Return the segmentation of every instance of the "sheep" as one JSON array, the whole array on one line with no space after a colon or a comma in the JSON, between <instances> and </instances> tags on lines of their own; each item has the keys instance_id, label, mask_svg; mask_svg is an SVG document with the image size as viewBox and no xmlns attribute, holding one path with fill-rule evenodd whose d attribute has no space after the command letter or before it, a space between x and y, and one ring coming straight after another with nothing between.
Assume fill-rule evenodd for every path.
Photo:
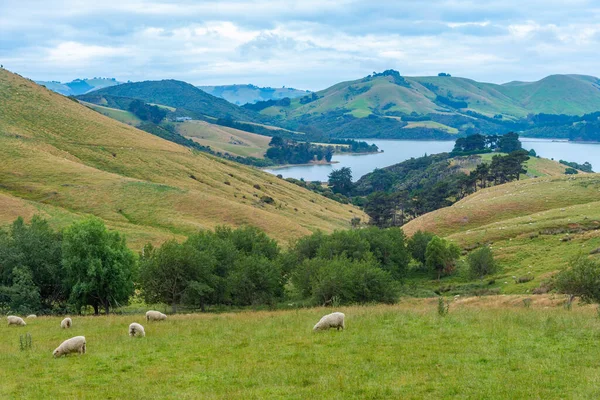
<instances>
[{"instance_id":1,"label":"sheep","mask_svg":"<svg viewBox=\"0 0 600 400\"><path fill-rule=\"evenodd\" d=\"M53 355L55 358L60 356L65 355L76 352L80 354L86 354L86 340L84 336L77 336L66 340L58 347L53 351Z\"/></svg>"},{"instance_id":2,"label":"sheep","mask_svg":"<svg viewBox=\"0 0 600 400\"><path fill-rule=\"evenodd\" d=\"M62 329L66 329L71 328L72 324L72 322L71 318L66 318L61 321L61 327Z\"/></svg>"},{"instance_id":3,"label":"sheep","mask_svg":"<svg viewBox=\"0 0 600 400\"><path fill-rule=\"evenodd\" d=\"M331 328L335 328L345 330L345 321L344 323L345 315L340 312L335 312L330 314L323 316L315 326L314 325L313 331L324 330Z\"/></svg>"},{"instance_id":4,"label":"sheep","mask_svg":"<svg viewBox=\"0 0 600 400\"><path fill-rule=\"evenodd\" d=\"M160 312L151 310L147 312L146 313L146 320L149 321L159 321L166 320L167 318L167 316Z\"/></svg>"},{"instance_id":5,"label":"sheep","mask_svg":"<svg viewBox=\"0 0 600 400\"><path fill-rule=\"evenodd\" d=\"M27 316L26 319L32 319L37 318L37 315L33 314L31 314Z\"/></svg>"},{"instance_id":6,"label":"sheep","mask_svg":"<svg viewBox=\"0 0 600 400\"><path fill-rule=\"evenodd\" d=\"M8 316L7 318L9 327L11 325L22 326L26 326L26 325L25 321L21 318L16 316Z\"/></svg>"},{"instance_id":7,"label":"sheep","mask_svg":"<svg viewBox=\"0 0 600 400\"><path fill-rule=\"evenodd\" d=\"M129 336L134 337L145 337L145 331L143 326L139 324L134 322L129 325Z\"/></svg>"}]
</instances>

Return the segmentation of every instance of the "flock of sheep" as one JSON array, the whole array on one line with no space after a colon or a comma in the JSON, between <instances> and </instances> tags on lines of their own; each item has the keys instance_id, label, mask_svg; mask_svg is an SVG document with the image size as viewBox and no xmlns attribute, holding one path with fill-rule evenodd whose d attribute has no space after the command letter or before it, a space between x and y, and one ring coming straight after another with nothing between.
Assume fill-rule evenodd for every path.
<instances>
[{"instance_id":1,"label":"flock of sheep","mask_svg":"<svg viewBox=\"0 0 600 400\"><path fill-rule=\"evenodd\" d=\"M72 353L86 354L86 340L84 336L77 336L66 340L59 345L53 352L53 357L58 357ZM345 315L340 312L336 312L323 316L313 328L313 331L324 330L332 328L341 329L345 329ZM134 322L130 324L128 332L130 337L145 337L145 331L142 325ZM163 321L167 319L166 315L160 312L151 310L146 313L146 321ZM25 321L20 317L14 316L7 316L8 325L23 326L27 325ZM62 320L60 325L62 329L68 329L72 327L72 319L67 317ZM33 314L25 317L29 319L37 317Z\"/></svg>"}]
</instances>

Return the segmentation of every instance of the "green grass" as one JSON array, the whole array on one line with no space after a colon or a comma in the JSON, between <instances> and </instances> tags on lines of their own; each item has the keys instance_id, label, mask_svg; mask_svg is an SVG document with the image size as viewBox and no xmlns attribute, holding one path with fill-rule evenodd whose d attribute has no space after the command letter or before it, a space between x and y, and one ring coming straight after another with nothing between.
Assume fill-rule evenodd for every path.
<instances>
[{"instance_id":1,"label":"green grass","mask_svg":"<svg viewBox=\"0 0 600 400\"><path fill-rule=\"evenodd\" d=\"M109 117L123 123L130 125L135 126L139 125L142 121L135 115L131 112L98 105L82 101L81 103L105 116Z\"/></svg>"},{"instance_id":2,"label":"green grass","mask_svg":"<svg viewBox=\"0 0 600 400\"><path fill-rule=\"evenodd\" d=\"M453 134L457 134L458 133L458 129L450 127L446 125L432 121L419 121L417 122L409 122L405 129L420 127L435 129L441 129Z\"/></svg>"},{"instance_id":3,"label":"green grass","mask_svg":"<svg viewBox=\"0 0 600 400\"><path fill-rule=\"evenodd\" d=\"M60 318L41 318L30 320L25 328L1 326L0 357L0 397L8 399L69 398L105 399L110 398L224 398L233 399L264 398L361 398L417 399L434 398L504 399L509 398L597 398L600 394L599 356L600 322L593 308L575 306L571 312L563 310L558 299L534 298L530 309L523 307L522 298L501 297L480 300L466 299L452 303L447 317L437 316L437 300L408 301L397 306L349 307L341 309L346 315L347 330L312 333L312 326L328 309L305 309L296 311L170 316L166 322L146 323L141 315L100 317L73 317L73 328L67 331L59 328ZM52 352L64 339L77 335L87 336L87 354L53 359ZM136 320L146 327L146 338L128 338L128 325ZM19 334L32 334L33 349L19 351Z\"/></svg>"}]
</instances>

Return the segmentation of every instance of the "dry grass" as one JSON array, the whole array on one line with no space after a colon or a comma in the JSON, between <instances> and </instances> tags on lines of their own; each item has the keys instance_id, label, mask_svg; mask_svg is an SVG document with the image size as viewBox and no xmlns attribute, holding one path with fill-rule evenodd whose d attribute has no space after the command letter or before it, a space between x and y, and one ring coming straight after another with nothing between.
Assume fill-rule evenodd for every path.
<instances>
[{"instance_id":1,"label":"dry grass","mask_svg":"<svg viewBox=\"0 0 600 400\"><path fill-rule=\"evenodd\" d=\"M360 210L334 202L256 169L246 167L185 148L113 120L2 69L0 73L0 146L3 156L0 172L1 191L6 195L29 201L18 207L26 207L30 216L33 207L51 206L73 216L92 214L104 219L109 226L131 226L131 242L139 243L149 237L156 241L189 233L201 228L210 228L220 224L240 225L249 224L258 226L274 237L284 242L319 229L326 231L348 227L350 219L355 216L366 218ZM16 211L2 213L1 225L11 222ZM260 196L270 196L276 201L272 206L261 203Z\"/></svg>"}]
</instances>

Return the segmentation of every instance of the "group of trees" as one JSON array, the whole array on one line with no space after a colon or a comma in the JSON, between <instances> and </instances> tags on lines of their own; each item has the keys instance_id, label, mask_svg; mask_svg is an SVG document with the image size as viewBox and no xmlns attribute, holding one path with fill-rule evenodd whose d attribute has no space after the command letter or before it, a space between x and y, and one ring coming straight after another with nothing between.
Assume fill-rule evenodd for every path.
<instances>
[{"instance_id":1,"label":"group of trees","mask_svg":"<svg viewBox=\"0 0 600 400\"><path fill-rule=\"evenodd\" d=\"M159 124L163 120L167 114L167 110L163 108L154 105L150 105L141 100L135 99L129 105L128 110L139 118L144 121L149 121L155 124Z\"/></svg>"},{"instance_id":2,"label":"group of trees","mask_svg":"<svg viewBox=\"0 0 600 400\"><path fill-rule=\"evenodd\" d=\"M330 162L334 152L333 146L320 146L305 142L298 142L277 136L273 136L268 146L270 146L265 155L269 159L279 164L303 164L315 161L323 161Z\"/></svg>"},{"instance_id":3,"label":"group of trees","mask_svg":"<svg viewBox=\"0 0 600 400\"><path fill-rule=\"evenodd\" d=\"M574 162L570 162L563 160L558 161L562 164L567 166L573 169L582 171L584 172L593 173L592 166L589 162L585 162L581 164Z\"/></svg>"},{"instance_id":4,"label":"group of trees","mask_svg":"<svg viewBox=\"0 0 600 400\"><path fill-rule=\"evenodd\" d=\"M527 172L523 165L529 158L528 152L521 150L505 155L494 155L490 163L481 163L467 175L457 166L451 167L447 155L440 154L406 161L406 168L397 168L396 173L388 169L377 170L370 174L368 183L362 179L352 187L355 194L364 196L361 203L366 213L370 216L372 224L381 227L400 226L409 220L423 214L449 205L482 188L519 179L521 174ZM357 205L357 196L351 199ZM332 180L330 175L330 185L332 185Z\"/></svg>"},{"instance_id":5,"label":"group of trees","mask_svg":"<svg viewBox=\"0 0 600 400\"><path fill-rule=\"evenodd\" d=\"M63 231L58 233L52 230L46 221L36 216L28 225L19 217L7 231L0 231L0 308L22 313L33 312L47 313L67 310L78 311L87 306L92 307L97 315L102 308L107 314L112 307L126 304L133 292L137 265L135 255L126 246L125 239L116 232L109 232L100 220L90 219L75 223Z\"/></svg>"},{"instance_id":6,"label":"group of trees","mask_svg":"<svg viewBox=\"0 0 600 400\"><path fill-rule=\"evenodd\" d=\"M53 231L45 220L35 216L28 225L19 217L7 231L0 231L0 309L4 312L45 314L89 311L109 313L114 307L126 305L135 292L149 304L168 304L174 313L181 308L205 310L209 306L221 305L242 307L265 305L272 306L281 301L297 301L307 305L338 304L373 302L396 302L411 262L429 269L432 279L453 273L460 252L457 246L430 233L418 232L409 240L400 228L379 229L374 227L329 233L318 232L300 239L284 250L261 230L251 227L233 229L225 227L197 232L182 242L170 240L157 247L147 244L138 255L128 249L124 238L117 232L109 231L99 219L92 218L77 222L59 232Z\"/></svg>"},{"instance_id":7,"label":"group of trees","mask_svg":"<svg viewBox=\"0 0 600 400\"><path fill-rule=\"evenodd\" d=\"M495 151L505 153L510 153L522 149L522 145L519 139L519 134L512 132L510 132L504 135L487 135L475 134L462 138L457 139L452 154L455 155L462 155L483 153Z\"/></svg>"}]
</instances>

